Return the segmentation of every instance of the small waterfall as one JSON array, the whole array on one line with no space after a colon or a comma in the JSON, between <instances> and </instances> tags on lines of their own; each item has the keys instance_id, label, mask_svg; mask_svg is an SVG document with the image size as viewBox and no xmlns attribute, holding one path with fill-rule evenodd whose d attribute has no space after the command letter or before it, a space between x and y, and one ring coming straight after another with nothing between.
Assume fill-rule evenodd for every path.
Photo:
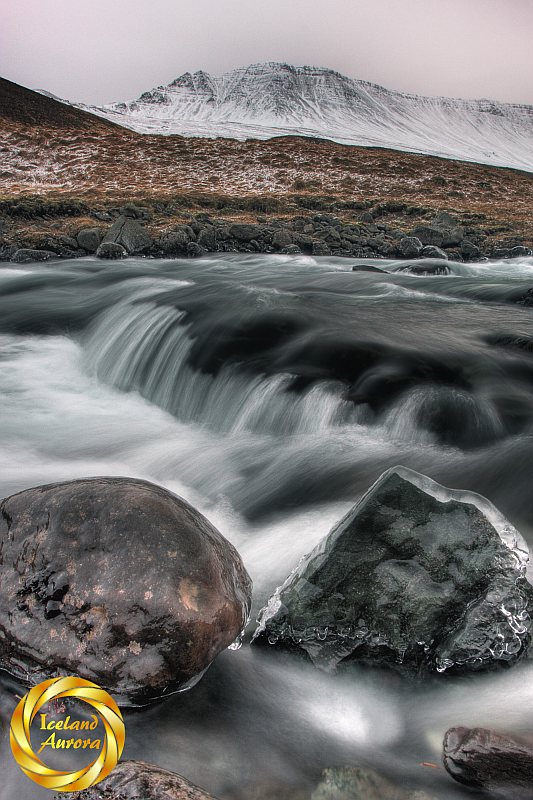
<instances>
[{"instance_id":1,"label":"small waterfall","mask_svg":"<svg viewBox=\"0 0 533 800\"><path fill-rule=\"evenodd\" d=\"M182 422L193 422L222 433L238 433L251 432L268 435L314 434L337 426L361 422L365 412L364 408L357 409L342 397L343 385L334 381L320 381L301 394L291 390L293 378L290 374L267 376L248 373L234 365L224 366L215 376L193 369L188 362L193 343L183 313L172 307L158 305L155 300L137 300L122 303L103 313L89 329L85 341L86 365L102 381L125 391L135 391L171 414Z\"/></svg>"}]
</instances>

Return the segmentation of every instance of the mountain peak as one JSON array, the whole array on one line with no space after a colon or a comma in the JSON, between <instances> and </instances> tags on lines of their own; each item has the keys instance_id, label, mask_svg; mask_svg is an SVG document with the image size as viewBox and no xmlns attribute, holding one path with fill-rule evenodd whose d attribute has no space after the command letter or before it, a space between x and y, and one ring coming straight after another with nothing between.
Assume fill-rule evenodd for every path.
<instances>
[{"instance_id":1,"label":"mountain peak","mask_svg":"<svg viewBox=\"0 0 533 800\"><path fill-rule=\"evenodd\" d=\"M121 103L92 109L98 114L142 133L176 134L198 136L266 139L278 135L300 135L320 137L346 144L378 146L533 171L533 108L489 101L471 101L434 97L425 97L388 90L376 84L350 78L327 67L299 66L276 61L252 64L215 76L204 71L186 72L167 85L150 90L131 103Z\"/></svg>"}]
</instances>

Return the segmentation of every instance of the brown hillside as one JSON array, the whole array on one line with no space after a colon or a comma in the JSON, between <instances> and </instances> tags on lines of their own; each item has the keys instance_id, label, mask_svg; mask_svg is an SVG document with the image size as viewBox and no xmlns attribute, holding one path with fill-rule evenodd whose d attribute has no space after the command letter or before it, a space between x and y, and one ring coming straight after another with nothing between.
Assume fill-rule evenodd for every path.
<instances>
[{"instance_id":1,"label":"brown hillside","mask_svg":"<svg viewBox=\"0 0 533 800\"><path fill-rule=\"evenodd\" d=\"M93 208L138 199L154 206L176 202L181 210L198 205L198 197L204 197L209 208L254 208L258 211L292 214L303 210L346 209L346 215L355 216L364 205L405 204L411 209L444 209L464 217L478 215L491 238L507 231L527 242L533 242L533 175L528 173L383 149L347 146L321 140L286 136L265 141L191 138L137 134L5 80L0 82L0 200L31 196L82 199ZM412 225L412 216L403 220L405 229ZM402 226L402 211L397 222Z\"/></svg>"},{"instance_id":2,"label":"brown hillside","mask_svg":"<svg viewBox=\"0 0 533 800\"><path fill-rule=\"evenodd\" d=\"M118 128L114 124L105 120L100 120L91 114L69 106L37 92L28 89L5 79L0 78L0 119L30 126L52 126L57 128L84 129L104 127Z\"/></svg>"}]
</instances>

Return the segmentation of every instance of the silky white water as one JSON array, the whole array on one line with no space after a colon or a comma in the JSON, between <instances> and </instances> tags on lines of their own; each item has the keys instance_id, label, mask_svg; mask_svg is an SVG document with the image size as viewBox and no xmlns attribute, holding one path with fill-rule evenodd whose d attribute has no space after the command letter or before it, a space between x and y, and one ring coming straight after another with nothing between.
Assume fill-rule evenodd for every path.
<instances>
[{"instance_id":1,"label":"silky white water","mask_svg":"<svg viewBox=\"0 0 533 800\"><path fill-rule=\"evenodd\" d=\"M267 256L243 257L225 256L192 261L133 260L108 266L91 259L18 269L5 264L0 271L0 496L35 485L93 475L123 475L148 479L167 487L196 505L239 550L254 581L254 615L306 552L310 551L382 471L400 462L448 485L484 493L532 543L533 513L529 497L533 468L533 356L526 346L503 345L487 340L496 334L533 342L533 309L517 302L533 284L533 260L453 266L451 276L419 277L394 272L398 263L379 262L390 274L352 273L342 260ZM372 765L400 785L424 788L439 799L469 796L441 770L420 766L425 761L439 762L444 730L455 724L531 729L533 667L526 662L505 672L415 683L382 671L362 670L351 676L326 675L288 655L250 648L246 637L242 649L222 654L195 689L128 716L126 757L141 758L179 772L223 799L248 797L258 782L311 787L326 766ZM1 800L48 797L17 770L4 737ZM7 684L0 699L4 723L15 706L14 689Z\"/></svg>"}]
</instances>

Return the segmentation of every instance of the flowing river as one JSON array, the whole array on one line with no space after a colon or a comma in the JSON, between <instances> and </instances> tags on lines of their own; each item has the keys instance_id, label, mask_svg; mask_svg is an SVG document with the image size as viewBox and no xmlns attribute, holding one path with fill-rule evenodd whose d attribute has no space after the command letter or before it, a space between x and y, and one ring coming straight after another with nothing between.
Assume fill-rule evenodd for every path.
<instances>
[{"instance_id":1,"label":"flowing river","mask_svg":"<svg viewBox=\"0 0 533 800\"><path fill-rule=\"evenodd\" d=\"M450 487L474 490L487 496L533 544L533 306L519 302L533 286L533 259L448 265L452 274L421 276L406 272L408 262L368 262L387 272L351 272L351 261L328 258L220 255L198 260L161 261L136 259L110 263L89 259L26 266L0 266L0 497L34 485L94 475L134 476L157 482L192 502L237 546L254 581L253 619L277 585L386 468L402 463ZM454 724L475 725L533 732L533 661L496 673L413 681L380 670L360 669L349 675L328 675L276 649L249 648L247 636L241 649L223 652L196 687L152 707L126 714L126 757L148 760L181 774L225 800L283 796L284 787L309 789L325 767L362 765L379 770L398 785L423 789L440 800L469 796L441 770L422 766L423 761L439 765L443 733ZM30 783L12 761L7 736L3 736L1 800L38 800L51 795ZM4 731L15 704L14 689L6 682L0 697Z\"/></svg>"}]
</instances>

